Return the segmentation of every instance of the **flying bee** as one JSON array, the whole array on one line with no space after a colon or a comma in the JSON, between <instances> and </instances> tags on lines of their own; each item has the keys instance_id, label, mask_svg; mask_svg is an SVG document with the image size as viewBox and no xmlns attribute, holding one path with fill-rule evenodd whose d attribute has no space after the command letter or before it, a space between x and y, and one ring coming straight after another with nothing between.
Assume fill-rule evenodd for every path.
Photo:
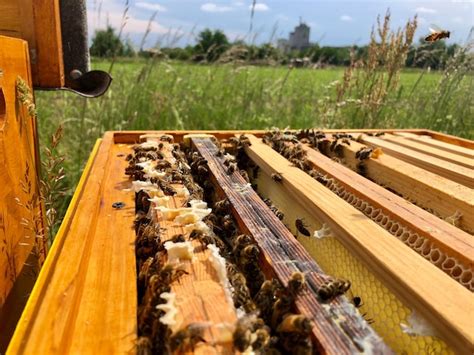
<instances>
[{"instance_id":1,"label":"flying bee","mask_svg":"<svg viewBox=\"0 0 474 355\"><path fill-rule=\"evenodd\" d=\"M283 317L282 321L277 328L277 332L282 333L280 332L287 333L296 333L307 336L311 332L312 326L310 319L303 315L297 314L288 314Z\"/></svg>"},{"instance_id":2,"label":"flying bee","mask_svg":"<svg viewBox=\"0 0 474 355\"><path fill-rule=\"evenodd\" d=\"M276 181L277 182L282 182L283 180L283 178L281 174L279 173L272 173L271 176L272 180Z\"/></svg>"},{"instance_id":3,"label":"flying bee","mask_svg":"<svg viewBox=\"0 0 474 355\"><path fill-rule=\"evenodd\" d=\"M180 330L171 336L169 340L169 347L172 353L178 352L180 353L193 352L196 345L200 342L206 343L206 341L203 337L205 325L197 323L189 323L184 329Z\"/></svg>"},{"instance_id":4,"label":"flying bee","mask_svg":"<svg viewBox=\"0 0 474 355\"><path fill-rule=\"evenodd\" d=\"M297 229L297 231L305 236L311 236L311 234L309 230L308 231L307 226L304 222L303 219L296 219L295 222L295 226Z\"/></svg>"},{"instance_id":5,"label":"flying bee","mask_svg":"<svg viewBox=\"0 0 474 355\"><path fill-rule=\"evenodd\" d=\"M449 38L450 36L450 31L443 30L438 27L439 26L432 25L429 29L431 33L427 36L425 37L425 41L428 42L435 42L444 38Z\"/></svg>"},{"instance_id":6,"label":"flying bee","mask_svg":"<svg viewBox=\"0 0 474 355\"><path fill-rule=\"evenodd\" d=\"M331 299L335 297L343 294L350 288L351 284L348 280L337 279L327 282L320 287L317 292L320 298L325 301Z\"/></svg>"}]
</instances>

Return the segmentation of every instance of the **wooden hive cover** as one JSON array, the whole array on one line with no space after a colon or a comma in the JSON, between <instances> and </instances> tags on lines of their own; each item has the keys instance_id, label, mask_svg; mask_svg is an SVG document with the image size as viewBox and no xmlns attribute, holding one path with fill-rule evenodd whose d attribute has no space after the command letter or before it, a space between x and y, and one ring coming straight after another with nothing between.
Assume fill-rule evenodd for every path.
<instances>
[{"instance_id":1,"label":"wooden hive cover","mask_svg":"<svg viewBox=\"0 0 474 355\"><path fill-rule=\"evenodd\" d=\"M59 4L59 0L42 1L26 0L0 0L0 35L24 39L28 42L31 65L31 72L34 86L45 88L56 88L64 86L63 50L62 49Z\"/></svg>"}]
</instances>

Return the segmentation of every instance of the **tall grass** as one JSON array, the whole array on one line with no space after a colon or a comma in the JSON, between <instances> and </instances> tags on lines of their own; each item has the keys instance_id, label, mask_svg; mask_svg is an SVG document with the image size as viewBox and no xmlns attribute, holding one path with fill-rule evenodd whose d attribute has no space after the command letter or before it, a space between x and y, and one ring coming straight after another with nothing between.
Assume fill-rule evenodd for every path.
<instances>
[{"instance_id":1,"label":"tall grass","mask_svg":"<svg viewBox=\"0 0 474 355\"><path fill-rule=\"evenodd\" d=\"M351 67L316 70L281 67L256 67L234 64L195 65L155 58L130 60L96 61L92 65L98 69L108 70L113 67L114 80L108 92L102 98L87 100L66 92L36 92L40 140L46 146L60 122L65 130L60 144L54 147L57 156L65 155L63 184L69 189L57 214L61 217L95 141L107 130L206 129L265 129L273 126L299 128L308 127L331 128L425 128L469 138L474 138L474 119L472 93L474 89L472 48L464 48L452 58L443 72L407 71L402 70L407 48L411 43L416 21L409 21L404 29L394 32L389 29L390 17L388 13L372 35L368 57L363 61L353 61Z\"/></svg>"}]
</instances>

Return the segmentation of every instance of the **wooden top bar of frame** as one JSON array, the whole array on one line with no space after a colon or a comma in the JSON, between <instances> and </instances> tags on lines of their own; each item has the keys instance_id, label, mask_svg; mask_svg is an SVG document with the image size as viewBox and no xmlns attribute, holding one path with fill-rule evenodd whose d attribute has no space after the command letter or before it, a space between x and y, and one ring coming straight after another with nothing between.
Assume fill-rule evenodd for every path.
<instances>
[{"instance_id":1,"label":"wooden top bar of frame","mask_svg":"<svg viewBox=\"0 0 474 355\"><path fill-rule=\"evenodd\" d=\"M277 172L284 176L283 185L291 195L309 210L315 218L327 224L335 236L375 274L399 297L409 306L415 309L436 328L446 342L456 351L463 353L471 353L474 349L474 324L472 320L474 312L474 294L446 275L371 220L300 169L292 166L290 162L254 136L249 136L252 145L246 149L248 156L268 175Z\"/></svg>"},{"instance_id":2,"label":"wooden top bar of frame","mask_svg":"<svg viewBox=\"0 0 474 355\"><path fill-rule=\"evenodd\" d=\"M474 173L473 169L468 168L439 159L424 153L418 152L412 149L406 148L394 143L388 142L381 138L362 135L362 139L360 141L373 147L380 147L387 154L429 171L461 184L470 188L474 188Z\"/></svg>"},{"instance_id":3,"label":"wooden top bar of frame","mask_svg":"<svg viewBox=\"0 0 474 355\"><path fill-rule=\"evenodd\" d=\"M316 342L319 351L325 354L337 353L342 354L368 351L369 347L374 353L381 353L388 352L387 348L366 322L346 299L338 297L329 303L333 308L333 312L329 312L327 306L319 302L316 292L318 287L326 281L327 277L307 252L277 217L271 212L263 201L238 172L228 175L221 159L216 156L217 148L209 138L192 138L193 145L202 157L206 159L216 188L220 190L221 196L229 199L234 215L242 231L253 236L263 255L263 268L269 277L276 276L285 286L294 271L304 272L308 287L308 291L299 295L296 301L298 311L313 320L313 338ZM337 321L333 321L332 314L339 314ZM368 348L364 348L364 343Z\"/></svg>"}]
</instances>

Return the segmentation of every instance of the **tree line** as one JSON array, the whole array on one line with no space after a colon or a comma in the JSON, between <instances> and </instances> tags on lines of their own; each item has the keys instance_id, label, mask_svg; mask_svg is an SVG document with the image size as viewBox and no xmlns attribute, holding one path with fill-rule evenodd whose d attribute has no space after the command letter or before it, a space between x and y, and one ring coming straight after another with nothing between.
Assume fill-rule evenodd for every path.
<instances>
[{"instance_id":1,"label":"tree line","mask_svg":"<svg viewBox=\"0 0 474 355\"><path fill-rule=\"evenodd\" d=\"M300 51L283 52L270 43L266 43L259 45L248 44L243 41L230 41L223 31L207 29L200 32L196 39L196 44L183 47L167 47L156 49L136 51L130 41L124 41L116 34L114 28L109 26L106 30L97 30L92 41L90 52L92 56L104 58L113 57L133 57L137 56L146 57L157 56L174 60L211 63L218 62L243 62L257 65L303 63L307 65L330 66L346 66L350 64L351 60L364 58L367 53L368 46L346 46L340 47L315 45ZM429 43L420 38L419 43L411 46L405 63L406 67L439 69L443 68L448 59L454 55L459 48L457 44L446 45L444 41Z\"/></svg>"}]
</instances>

